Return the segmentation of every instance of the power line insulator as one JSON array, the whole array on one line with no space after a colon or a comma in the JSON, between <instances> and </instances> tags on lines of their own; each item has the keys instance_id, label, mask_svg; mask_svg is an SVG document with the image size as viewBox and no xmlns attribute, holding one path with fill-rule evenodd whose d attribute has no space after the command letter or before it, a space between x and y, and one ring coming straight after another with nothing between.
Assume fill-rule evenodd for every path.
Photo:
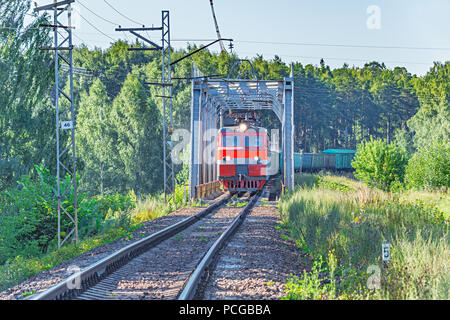
<instances>
[{"instance_id":1,"label":"power line insulator","mask_svg":"<svg viewBox=\"0 0 450 320\"><path fill-rule=\"evenodd\" d=\"M229 44L230 53L232 53L234 46L231 40Z\"/></svg>"}]
</instances>

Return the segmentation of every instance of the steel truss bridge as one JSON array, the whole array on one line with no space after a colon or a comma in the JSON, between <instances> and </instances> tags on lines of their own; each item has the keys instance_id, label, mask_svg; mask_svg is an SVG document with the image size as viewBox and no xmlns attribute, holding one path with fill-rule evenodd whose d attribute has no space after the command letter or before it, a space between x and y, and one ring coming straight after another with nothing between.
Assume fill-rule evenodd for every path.
<instances>
[{"instance_id":1,"label":"steel truss bridge","mask_svg":"<svg viewBox=\"0 0 450 320\"><path fill-rule=\"evenodd\" d=\"M220 116L229 111L233 112L246 111L272 110L281 122L282 132L283 172L283 183L287 189L292 190L294 186L293 134L294 130L293 114L294 102L293 96L294 88L293 69L291 65L291 75L281 81L237 79L222 79L205 77L193 64L192 79L191 124L191 149L189 191L190 198L197 198L197 187L214 183L218 180L217 173L217 155L215 151L217 132Z\"/></svg>"}]
</instances>

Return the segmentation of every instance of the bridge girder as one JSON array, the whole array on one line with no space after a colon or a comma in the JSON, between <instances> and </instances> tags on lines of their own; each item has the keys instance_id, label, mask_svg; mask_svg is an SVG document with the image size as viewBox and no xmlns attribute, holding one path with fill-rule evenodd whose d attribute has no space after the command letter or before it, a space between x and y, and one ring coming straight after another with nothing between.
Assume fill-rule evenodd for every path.
<instances>
[{"instance_id":1,"label":"bridge girder","mask_svg":"<svg viewBox=\"0 0 450 320\"><path fill-rule=\"evenodd\" d=\"M282 128L283 178L285 187L291 191L294 187L294 161L293 153L294 131L293 111L294 105L293 93L294 91L293 68L291 68L291 76L281 81L237 79L221 79L204 77L195 65L193 65L192 79L191 122L191 158L189 188L189 194L191 198L195 198L196 192L196 186L217 180L216 151L216 138L219 115L226 110L237 111L247 111L272 110L281 122Z\"/></svg>"}]
</instances>

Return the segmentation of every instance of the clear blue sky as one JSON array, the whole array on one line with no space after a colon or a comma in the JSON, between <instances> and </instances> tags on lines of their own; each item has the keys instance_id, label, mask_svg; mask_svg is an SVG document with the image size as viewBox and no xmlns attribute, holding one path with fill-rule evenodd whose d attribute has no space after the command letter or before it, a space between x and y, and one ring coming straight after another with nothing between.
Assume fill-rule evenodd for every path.
<instances>
[{"instance_id":1,"label":"clear blue sky","mask_svg":"<svg viewBox=\"0 0 450 320\"><path fill-rule=\"evenodd\" d=\"M345 61L350 65L362 66L366 62L375 60L386 63L387 67L404 66L412 73L423 75L430 67L433 61L450 61L450 0L283 0L273 1L251 0L214 0L215 8L222 38L234 38L235 51L242 57L253 57L257 54L262 54L267 59L272 59L276 53L287 63L294 61L317 64L322 57L333 68L342 66ZM161 10L170 10L172 44L175 48L186 47L186 41L174 41L181 39L215 39L216 35L208 0L106 0L124 15L135 21L147 25L161 26ZM112 40L108 36L114 39L125 39L125 33L114 32L115 26L101 19L89 11L85 6L105 19L125 27L134 27L139 26L121 16L102 0L77 0L76 10L87 20L107 35L101 34L75 13L76 27L74 40L75 44L85 43L90 47L98 46L106 49ZM359 46L441 48L438 50L387 48L347 47L339 45ZM373 5L379 7L379 16L374 16L374 10L367 14L367 9ZM379 29L374 29L367 26L367 21L372 22L379 22ZM37 0L38 5L50 4L53 0ZM152 39L156 41L161 38L160 33L151 33ZM218 51L220 46L217 45L210 50ZM135 40L132 36L128 35L129 40Z\"/></svg>"}]
</instances>

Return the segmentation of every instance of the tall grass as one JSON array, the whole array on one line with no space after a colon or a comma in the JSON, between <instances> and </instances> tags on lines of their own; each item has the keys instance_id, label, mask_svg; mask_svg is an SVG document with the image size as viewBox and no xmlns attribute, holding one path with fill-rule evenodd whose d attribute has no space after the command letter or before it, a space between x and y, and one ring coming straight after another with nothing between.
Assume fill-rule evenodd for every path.
<instances>
[{"instance_id":1,"label":"tall grass","mask_svg":"<svg viewBox=\"0 0 450 320\"><path fill-rule=\"evenodd\" d=\"M133 222L137 224L152 220L166 215L173 211L177 207L166 203L157 197L150 196L144 199L136 201L136 206L131 212L131 218Z\"/></svg>"},{"instance_id":2,"label":"tall grass","mask_svg":"<svg viewBox=\"0 0 450 320\"><path fill-rule=\"evenodd\" d=\"M150 195L145 198L140 200L136 200L136 206L131 212L131 219L136 224L155 219L166 215L183 207L197 206L201 206L200 201L190 201L188 191L183 185L176 185L173 197L168 202L164 201L164 197L163 194L155 195Z\"/></svg>"},{"instance_id":3,"label":"tall grass","mask_svg":"<svg viewBox=\"0 0 450 320\"><path fill-rule=\"evenodd\" d=\"M355 183L348 179L321 177L314 188L300 188L297 192L285 196L280 203L283 219L298 244L315 260L319 259L326 261L331 253L337 258L336 287L330 289L336 290L335 298L343 297L354 298L405 299L448 299L448 291L450 278L449 259L449 245L448 222L440 211L435 208L398 200L398 196L367 188L362 183ZM378 266L383 272L380 290L368 290L367 281L370 275L367 271L369 266ZM391 259L388 263L387 269L383 268L381 257L381 248L384 241L392 245ZM326 263L322 264L325 269L329 269ZM341 185L347 186L343 191Z\"/></svg>"}]
</instances>

